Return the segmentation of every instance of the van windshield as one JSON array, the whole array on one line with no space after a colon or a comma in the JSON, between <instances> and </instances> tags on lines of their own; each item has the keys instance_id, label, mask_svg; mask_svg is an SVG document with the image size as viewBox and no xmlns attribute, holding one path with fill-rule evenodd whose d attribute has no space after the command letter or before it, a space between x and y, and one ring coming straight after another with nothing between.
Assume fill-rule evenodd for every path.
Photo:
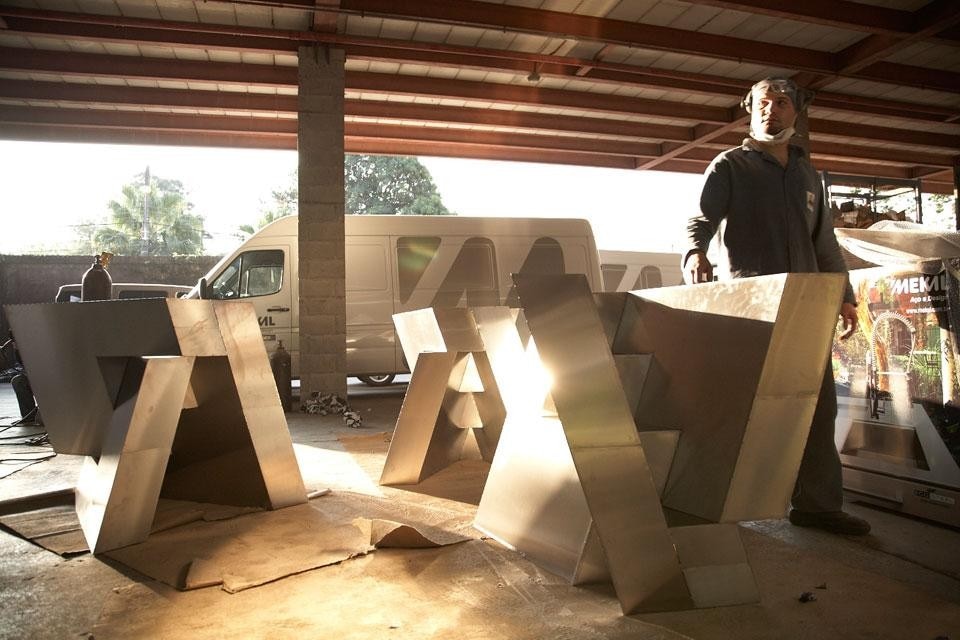
<instances>
[{"instance_id":1,"label":"van windshield","mask_svg":"<svg viewBox=\"0 0 960 640\"><path fill-rule=\"evenodd\" d=\"M229 264L211 284L211 299L232 299L268 295L278 292L282 286L284 254L282 250L255 250L242 253Z\"/></svg>"}]
</instances>

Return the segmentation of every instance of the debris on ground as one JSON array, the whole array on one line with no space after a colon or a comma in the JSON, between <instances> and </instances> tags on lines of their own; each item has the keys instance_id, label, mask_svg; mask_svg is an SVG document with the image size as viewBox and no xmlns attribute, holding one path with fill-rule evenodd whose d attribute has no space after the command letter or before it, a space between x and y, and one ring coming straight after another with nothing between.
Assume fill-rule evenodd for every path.
<instances>
[{"instance_id":1,"label":"debris on ground","mask_svg":"<svg viewBox=\"0 0 960 640\"><path fill-rule=\"evenodd\" d=\"M816 596L811 592L802 592L798 598L799 602L804 603L815 601L817 600Z\"/></svg>"},{"instance_id":2,"label":"debris on ground","mask_svg":"<svg viewBox=\"0 0 960 640\"><path fill-rule=\"evenodd\" d=\"M358 428L362 427L362 417L359 412L352 410L346 400L337 394L321 394L318 392L314 392L311 399L304 403L301 403L301 411L306 413L324 416L329 415L342 415L346 426L352 428Z\"/></svg>"}]
</instances>

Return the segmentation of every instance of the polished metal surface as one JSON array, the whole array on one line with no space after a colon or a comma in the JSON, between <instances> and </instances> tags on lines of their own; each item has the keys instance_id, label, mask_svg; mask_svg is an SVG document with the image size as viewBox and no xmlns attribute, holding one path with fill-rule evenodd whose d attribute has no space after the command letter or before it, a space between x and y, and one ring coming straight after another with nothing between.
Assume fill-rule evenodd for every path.
<instances>
[{"instance_id":1,"label":"polished metal surface","mask_svg":"<svg viewBox=\"0 0 960 640\"><path fill-rule=\"evenodd\" d=\"M509 511L519 505L507 490L493 492L494 481L539 497L540 511L560 520L565 512L579 515L565 524L564 531L570 531L568 548L577 550L573 571L563 575L577 574L577 562L588 541L591 519L601 544L608 569L624 613L693 607L662 511L657 487L645 455L594 298L585 279L576 276L514 277L528 326L543 365L552 380L551 389L563 438L553 451L567 449L565 454L557 457L556 464L571 470L558 477L523 472L523 461L530 453L505 445L508 430L534 431L539 425L517 424L508 420L477 515L476 525L511 544L518 537L524 546L516 546L537 562L536 546L549 534L536 520L525 530L509 521ZM514 476L497 478L501 458L513 459Z\"/></svg>"},{"instance_id":2,"label":"polished metal surface","mask_svg":"<svg viewBox=\"0 0 960 640\"><path fill-rule=\"evenodd\" d=\"M97 553L141 541L148 535L159 495L200 501L279 508L307 500L252 305L194 300L161 299L63 304L19 305L5 307L55 451L88 456L77 489L77 511L90 548Z\"/></svg>"},{"instance_id":3,"label":"polished metal surface","mask_svg":"<svg viewBox=\"0 0 960 640\"><path fill-rule=\"evenodd\" d=\"M114 412L98 459L86 457L76 490L76 507L82 529L91 552L98 553L140 542L147 538L152 523L180 413L182 403L194 361L194 357L152 357L129 361Z\"/></svg>"},{"instance_id":4,"label":"polished metal surface","mask_svg":"<svg viewBox=\"0 0 960 640\"><path fill-rule=\"evenodd\" d=\"M469 355L489 363L490 379L483 388L497 387L506 414L474 526L575 584L611 579L624 613L702 607L756 601L758 593L734 523L742 520L784 516L793 487L835 325L845 278L835 274L795 274L705 285L594 296L581 276L515 276L522 311L517 319L504 308L487 307L461 311L473 319L476 334L460 331L460 345L471 351L428 353L452 342L426 309L414 321L424 338L406 340L420 352L398 428L388 463L408 470L407 481L417 481L422 458L456 450L443 435L447 426L437 417L462 379L450 376L458 359Z\"/></svg>"},{"instance_id":5,"label":"polished metal surface","mask_svg":"<svg viewBox=\"0 0 960 640\"><path fill-rule=\"evenodd\" d=\"M659 372L656 393L643 393L635 416L640 430L681 429L682 435L664 495L664 506L716 523L782 517L789 502L831 342L843 287L843 277L833 274L791 274L704 285L631 292L614 346L615 353L652 353Z\"/></svg>"},{"instance_id":6,"label":"polished metal surface","mask_svg":"<svg viewBox=\"0 0 960 640\"><path fill-rule=\"evenodd\" d=\"M493 364L499 354L486 352L473 311L459 307L421 310L396 314L394 318L397 333L413 372L399 416L380 480L384 485L415 484L456 461L478 455L488 461L492 459L500 437L505 411L500 389L510 390L508 386L498 385L494 369L502 366ZM513 322L512 315L498 315L501 322Z\"/></svg>"}]
</instances>

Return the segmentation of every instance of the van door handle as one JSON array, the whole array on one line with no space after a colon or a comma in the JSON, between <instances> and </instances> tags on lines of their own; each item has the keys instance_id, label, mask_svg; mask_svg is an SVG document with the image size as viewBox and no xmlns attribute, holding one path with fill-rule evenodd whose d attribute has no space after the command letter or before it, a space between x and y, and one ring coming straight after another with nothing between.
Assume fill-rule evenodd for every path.
<instances>
[{"instance_id":1,"label":"van door handle","mask_svg":"<svg viewBox=\"0 0 960 640\"><path fill-rule=\"evenodd\" d=\"M291 310L287 307L271 307L266 310L269 312L288 312Z\"/></svg>"}]
</instances>

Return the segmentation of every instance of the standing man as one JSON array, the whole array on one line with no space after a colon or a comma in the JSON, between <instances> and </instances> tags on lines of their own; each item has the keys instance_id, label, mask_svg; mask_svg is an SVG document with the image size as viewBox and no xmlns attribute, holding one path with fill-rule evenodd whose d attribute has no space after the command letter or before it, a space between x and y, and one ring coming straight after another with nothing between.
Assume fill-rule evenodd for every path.
<instances>
[{"instance_id":1,"label":"standing man","mask_svg":"<svg viewBox=\"0 0 960 640\"><path fill-rule=\"evenodd\" d=\"M787 78L769 78L756 83L741 103L751 116L750 135L741 146L721 153L708 167L700 202L700 213L688 221L689 250L684 257L684 276L690 284L713 280L713 268L705 253L713 236L718 235L722 261L734 278L793 272L848 272L834 234L830 212L824 201L822 186L804 148L790 144L798 114L804 111L814 95ZM833 440L837 405L832 369L828 363L795 487L789 519L793 525L815 527L839 534L862 535L870 532L869 522L842 512L842 476L840 460ZM841 338L846 340L857 328L856 301L848 281L840 313L844 328Z\"/></svg>"}]
</instances>

